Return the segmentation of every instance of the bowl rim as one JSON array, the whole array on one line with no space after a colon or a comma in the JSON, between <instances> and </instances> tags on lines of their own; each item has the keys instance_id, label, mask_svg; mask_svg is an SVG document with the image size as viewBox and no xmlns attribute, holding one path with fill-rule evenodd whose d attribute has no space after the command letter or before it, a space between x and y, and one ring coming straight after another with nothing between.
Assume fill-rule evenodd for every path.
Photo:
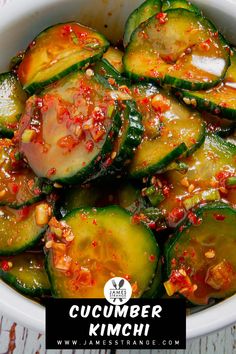
<instances>
[{"instance_id":1,"label":"bowl rim","mask_svg":"<svg viewBox=\"0 0 236 354\"><path fill-rule=\"evenodd\" d=\"M0 280L0 311L12 319L29 328L41 333L45 333L45 307L22 295ZM236 295L234 295L229 298L211 307L190 315L186 317L187 339L189 340L219 330L236 322L236 313L231 309L234 309L236 304ZM0 6L1 12L5 14L0 25L0 33L2 28L11 22L24 16L32 10L36 11L50 3L55 5L57 0L40 0L32 2L32 0L21 0L20 4L15 0L6 0L1 3L1 0L0 1ZM216 6L220 10L224 10L223 14L232 12L232 6L236 7L236 2L232 0L226 0L222 2L219 0L209 0L204 6L212 5ZM193 2L203 4L205 0L193 0ZM8 20L8 15L11 20Z\"/></svg>"}]
</instances>

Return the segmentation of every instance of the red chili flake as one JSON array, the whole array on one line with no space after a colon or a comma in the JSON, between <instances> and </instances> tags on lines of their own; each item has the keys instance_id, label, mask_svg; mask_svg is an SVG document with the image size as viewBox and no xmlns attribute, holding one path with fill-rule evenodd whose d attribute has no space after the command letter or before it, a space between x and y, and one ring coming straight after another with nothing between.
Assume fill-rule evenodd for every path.
<instances>
[{"instance_id":1,"label":"red chili flake","mask_svg":"<svg viewBox=\"0 0 236 354\"><path fill-rule=\"evenodd\" d=\"M208 38L208 39L201 43L199 44L201 45L199 45L201 49L205 51L209 51L210 49L210 45L212 41L211 38Z\"/></svg>"},{"instance_id":2,"label":"red chili flake","mask_svg":"<svg viewBox=\"0 0 236 354\"><path fill-rule=\"evenodd\" d=\"M40 108L43 107L43 99L39 97L38 96L35 100L35 105Z\"/></svg>"},{"instance_id":3,"label":"red chili flake","mask_svg":"<svg viewBox=\"0 0 236 354\"><path fill-rule=\"evenodd\" d=\"M115 83L115 79L113 78L108 78L108 80L107 80L110 85L114 85Z\"/></svg>"},{"instance_id":4,"label":"red chili flake","mask_svg":"<svg viewBox=\"0 0 236 354\"><path fill-rule=\"evenodd\" d=\"M64 148L69 150L70 152L78 143L78 142L72 135L68 135L64 137L63 137L58 140L57 144L60 148Z\"/></svg>"},{"instance_id":5,"label":"red chili flake","mask_svg":"<svg viewBox=\"0 0 236 354\"><path fill-rule=\"evenodd\" d=\"M225 220L225 216L221 214L214 214L214 218L218 221L224 221Z\"/></svg>"},{"instance_id":6,"label":"red chili flake","mask_svg":"<svg viewBox=\"0 0 236 354\"><path fill-rule=\"evenodd\" d=\"M92 140L88 140L86 143L86 149L88 152L92 152L94 148L94 144Z\"/></svg>"},{"instance_id":7,"label":"red chili flake","mask_svg":"<svg viewBox=\"0 0 236 354\"><path fill-rule=\"evenodd\" d=\"M132 222L133 224L137 224L141 222L142 218L143 217L137 214L134 214L132 217Z\"/></svg>"},{"instance_id":8,"label":"red chili flake","mask_svg":"<svg viewBox=\"0 0 236 354\"><path fill-rule=\"evenodd\" d=\"M56 174L56 169L54 168L50 168L52 169L49 169L47 173L47 177L49 177Z\"/></svg>"},{"instance_id":9,"label":"red chili flake","mask_svg":"<svg viewBox=\"0 0 236 354\"><path fill-rule=\"evenodd\" d=\"M1 262L1 269L4 271L9 271L10 267L9 266L8 261L4 260Z\"/></svg>"},{"instance_id":10,"label":"red chili flake","mask_svg":"<svg viewBox=\"0 0 236 354\"><path fill-rule=\"evenodd\" d=\"M171 264L173 267L176 266L177 262L175 258L174 258L171 260Z\"/></svg>"},{"instance_id":11,"label":"red chili flake","mask_svg":"<svg viewBox=\"0 0 236 354\"><path fill-rule=\"evenodd\" d=\"M188 216L189 221L193 224L195 225L199 225L201 223L201 219L199 218L197 218L196 214L191 211L190 211L187 216Z\"/></svg>"},{"instance_id":12,"label":"red chili flake","mask_svg":"<svg viewBox=\"0 0 236 354\"><path fill-rule=\"evenodd\" d=\"M179 228L179 232L182 232L184 228L184 225L181 225Z\"/></svg>"},{"instance_id":13,"label":"red chili flake","mask_svg":"<svg viewBox=\"0 0 236 354\"><path fill-rule=\"evenodd\" d=\"M113 161L111 157L108 157L104 163L104 165L103 163L104 167L107 167L111 165Z\"/></svg>"},{"instance_id":14,"label":"red chili flake","mask_svg":"<svg viewBox=\"0 0 236 354\"><path fill-rule=\"evenodd\" d=\"M124 277L127 281L130 281L131 280L131 276L129 274L125 274Z\"/></svg>"},{"instance_id":15,"label":"red chili flake","mask_svg":"<svg viewBox=\"0 0 236 354\"><path fill-rule=\"evenodd\" d=\"M150 98L146 97L145 98L141 100L141 104L144 104L145 105L149 103L149 99Z\"/></svg>"},{"instance_id":16,"label":"red chili flake","mask_svg":"<svg viewBox=\"0 0 236 354\"><path fill-rule=\"evenodd\" d=\"M87 216L85 213L82 213L80 217L82 220L87 220L88 217Z\"/></svg>"},{"instance_id":17,"label":"red chili flake","mask_svg":"<svg viewBox=\"0 0 236 354\"><path fill-rule=\"evenodd\" d=\"M156 256L154 255L150 255L149 257L149 261L152 262L154 262L156 260Z\"/></svg>"},{"instance_id":18,"label":"red chili flake","mask_svg":"<svg viewBox=\"0 0 236 354\"><path fill-rule=\"evenodd\" d=\"M63 26L61 32L63 36L65 36L71 34L71 33L73 30L71 26L71 25L66 24L66 25Z\"/></svg>"},{"instance_id":19,"label":"red chili flake","mask_svg":"<svg viewBox=\"0 0 236 354\"><path fill-rule=\"evenodd\" d=\"M13 182L8 184L8 188L12 194L17 194L19 191L19 185L16 183Z\"/></svg>"},{"instance_id":20,"label":"red chili flake","mask_svg":"<svg viewBox=\"0 0 236 354\"><path fill-rule=\"evenodd\" d=\"M69 110L65 107L60 107L58 110L58 121L61 122L66 121L70 119L70 114Z\"/></svg>"},{"instance_id":21,"label":"red chili flake","mask_svg":"<svg viewBox=\"0 0 236 354\"><path fill-rule=\"evenodd\" d=\"M94 248L98 245L97 241L93 240L95 241L91 241L93 242L91 243Z\"/></svg>"},{"instance_id":22,"label":"red chili flake","mask_svg":"<svg viewBox=\"0 0 236 354\"><path fill-rule=\"evenodd\" d=\"M97 223L96 218L95 220L94 218L92 223L95 225L97 225Z\"/></svg>"},{"instance_id":23,"label":"red chili flake","mask_svg":"<svg viewBox=\"0 0 236 354\"><path fill-rule=\"evenodd\" d=\"M178 222L184 218L185 214L185 210L183 208L179 208L177 207L173 209L172 210L168 215L168 219L169 223L174 224L178 223Z\"/></svg>"},{"instance_id":24,"label":"red chili flake","mask_svg":"<svg viewBox=\"0 0 236 354\"><path fill-rule=\"evenodd\" d=\"M173 62L173 57L172 59L171 55L165 55L167 56L162 56L162 59L168 64L174 63Z\"/></svg>"},{"instance_id":25,"label":"red chili flake","mask_svg":"<svg viewBox=\"0 0 236 354\"><path fill-rule=\"evenodd\" d=\"M189 138L191 139L189 139L192 144L196 144L196 139L192 137Z\"/></svg>"},{"instance_id":26,"label":"red chili flake","mask_svg":"<svg viewBox=\"0 0 236 354\"><path fill-rule=\"evenodd\" d=\"M166 185L164 186L163 187L162 191L165 197L168 197L170 193L170 187Z\"/></svg>"},{"instance_id":27,"label":"red chili flake","mask_svg":"<svg viewBox=\"0 0 236 354\"><path fill-rule=\"evenodd\" d=\"M158 19L160 24L165 24L168 20L167 14L165 13L160 12L160 14L159 12L156 16L156 19Z\"/></svg>"},{"instance_id":28,"label":"red chili flake","mask_svg":"<svg viewBox=\"0 0 236 354\"><path fill-rule=\"evenodd\" d=\"M41 189L38 187L36 187L33 191L34 194L36 195L40 195L41 193Z\"/></svg>"},{"instance_id":29,"label":"red chili flake","mask_svg":"<svg viewBox=\"0 0 236 354\"><path fill-rule=\"evenodd\" d=\"M151 229L155 229L156 228L156 224L153 220L152 222L148 223L148 227Z\"/></svg>"},{"instance_id":30,"label":"red chili flake","mask_svg":"<svg viewBox=\"0 0 236 354\"><path fill-rule=\"evenodd\" d=\"M21 221L22 220L26 219L28 216L30 212L31 208L28 206L26 206L22 208L17 211L17 220Z\"/></svg>"}]
</instances>

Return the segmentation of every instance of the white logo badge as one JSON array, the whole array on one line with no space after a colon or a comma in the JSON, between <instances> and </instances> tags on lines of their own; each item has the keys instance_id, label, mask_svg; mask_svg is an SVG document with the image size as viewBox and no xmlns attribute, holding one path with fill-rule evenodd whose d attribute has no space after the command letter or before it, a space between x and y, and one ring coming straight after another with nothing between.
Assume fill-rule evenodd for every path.
<instances>
[{"instance_id":1,"label":"white logo badge","mask_svg":"<svg viewBox=\"0 0 236 354\"><path fill-rule=\"evenodd\" d=\"M132 288L130 284L126 279L119 277L114 277L107 281L104 287L104 295L108 302L114 305L122 305L126 303L131 297L132 293Z\"/></svg>"}]
</instances>

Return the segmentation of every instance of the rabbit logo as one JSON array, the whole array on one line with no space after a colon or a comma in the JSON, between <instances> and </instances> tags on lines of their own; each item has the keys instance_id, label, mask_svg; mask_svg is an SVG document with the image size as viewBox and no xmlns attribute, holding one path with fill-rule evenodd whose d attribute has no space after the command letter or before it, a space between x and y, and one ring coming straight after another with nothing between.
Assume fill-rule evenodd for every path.
<instances>
[{"instance_id":1,"label":"rabbit logo","mask_svg":"<svg viewBox=\"0 0 236 354\"><path fill-rule=\"evenodd\" d=\"M131 297L132 293L132 288L130 284L126 279L119 277L114 277L107 281L104 288L104 295L108 302L114 305L122 305L126 303Z\"/></svg>"}]
</instances>

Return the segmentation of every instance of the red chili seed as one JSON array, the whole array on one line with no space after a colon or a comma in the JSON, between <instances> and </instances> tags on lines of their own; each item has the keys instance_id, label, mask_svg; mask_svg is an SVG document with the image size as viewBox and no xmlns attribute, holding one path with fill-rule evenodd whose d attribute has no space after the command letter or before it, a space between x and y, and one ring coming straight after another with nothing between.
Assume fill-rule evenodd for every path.
<instances>
[{"instance_id":1,"label":"red chili seed","mask_svg":"<svg viewBox=\"0 0 236 354\"><path fill-rule=\"evenodd\" d=\"M221 214L214 214L214 218L218 221L224 221L225 220L225 216Z\"/></svg>"},{"instance_id":2,"label":"red chili seed","mask_svg":"<svg viewBox=\"0 0 236 354\"><path fill-rule=\"evenodd\" d=\"M152 262L154 262L156 260L156 256L154 255L150 255L149 257L149 261Z\"/></svg>"},{"instance_id":3,"label":"red chili seed","mask_svg":"<svg viewBox=\"0 0 236 354\"><path fill-rule=\"evenodd\" d=\"M8 271L10 268L8 264L8 261L4 260L1 262L1 269L4 271Z\"/></svg>"},{"instance_id":4,"label":"red chili seed","mask_svg":"<svg viewBox=\"0 0 236 354\"><path fill-rule=\"evenodd\" d=\"M92 140L88 140L86 143L86 149L88 152L92 152L94 148L94 142Z\"/></svg>"},{"instance_id":5,"label":"red chili seed","mask_svg":"<svg viewBox=\"0 0 236 354\"><path fill-rule=\"evenodd\" d=\"M158 19L160 24L164 24L168 21L167 14L165 13L159 13L156 15L156 19Z\"/></svg>"}]
</instances>

